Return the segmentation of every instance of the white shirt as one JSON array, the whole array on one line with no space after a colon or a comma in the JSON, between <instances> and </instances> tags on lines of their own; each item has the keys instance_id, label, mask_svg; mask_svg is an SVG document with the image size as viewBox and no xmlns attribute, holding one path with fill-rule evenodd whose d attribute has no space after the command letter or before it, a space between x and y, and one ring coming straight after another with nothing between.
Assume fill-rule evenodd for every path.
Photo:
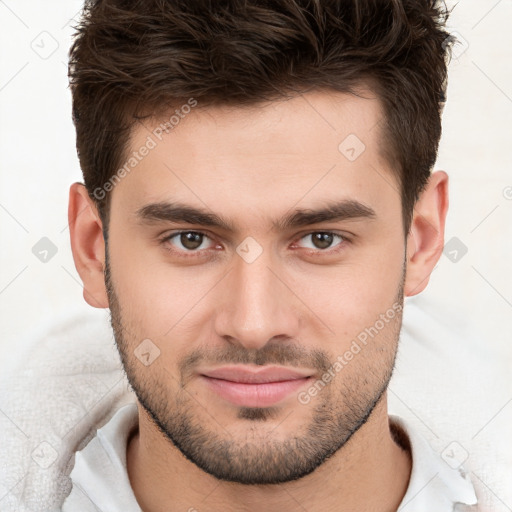
<instances>
[{"instance_id":1,"label":"white shirt","mask_svg":"<svg viewBox=\"0 0 512 512\"><path fill-rule=\"evenodd\" d=\"M138 425L138 413L136 404L129 404L119 409L107 424L97 431L97 435L88 443L86 447L75 454L75 466L70 475L73 483L73 489L61 508L63 512L141 512L130 484L126 464L126 448L129 435ZM425 439L400 417L390 415L390 422L401 428L409 440L412 456L412 470L407 491L398 509L399 512L453 512L456 503L471 505L476 504L477 500L473 486L462 468L453 469L436 453Z\"/></svg>"}]
</instances>

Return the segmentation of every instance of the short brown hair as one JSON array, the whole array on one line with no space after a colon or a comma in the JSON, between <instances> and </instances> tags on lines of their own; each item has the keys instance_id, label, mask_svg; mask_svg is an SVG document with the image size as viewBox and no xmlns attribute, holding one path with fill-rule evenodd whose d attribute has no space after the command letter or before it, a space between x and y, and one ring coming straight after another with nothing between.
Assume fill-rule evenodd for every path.
<instances>
[{"instance_id":1,"label":"short brown hair","mask_svg":"<svg viewBox=\"0 0 512 512\"><path fill-rule=\"evenodd\" d=\"M93 193L110 180L123 161L130 138L130 131L137 119L145 115L156 117L193 98L201 105L252 105L315 89L329 89L352 94L362 85L368 85L382 102L384 113L382 150L400 182L404 228L409 230L414 204L427 181L436 159L441 130L441 113L447 74L447 55L452 39L444 28L448 13L445 4L430 0L86 0L70 53L69 72L78 155L89 195L95 200L103 220L108 222L109 194L99 198Z\"/></svg>"}]
</instances>

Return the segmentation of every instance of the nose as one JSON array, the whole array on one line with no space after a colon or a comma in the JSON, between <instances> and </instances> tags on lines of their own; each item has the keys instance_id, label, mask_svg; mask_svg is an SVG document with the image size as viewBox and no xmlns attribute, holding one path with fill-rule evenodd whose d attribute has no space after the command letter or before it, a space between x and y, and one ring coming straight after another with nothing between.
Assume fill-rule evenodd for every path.
<instances>
[{"instance_id":1,"label":"nose","mask_svg":"<svg viewBox=\"0 0 512 512\"><path fill-rule=\"evenodd\" d=\"M257 259L249 263L237 255L231 270L222 282L222 288L218 290L219 296L219 303L215 323L216 333L233 343L237 343L248 349L260 349L273 339L277 337L285 339L298 337L300 313L298 309L300 303L293 292L284 280L277 266L272 264L271 258L264 251Z\"/></svg>"}]
</instances>

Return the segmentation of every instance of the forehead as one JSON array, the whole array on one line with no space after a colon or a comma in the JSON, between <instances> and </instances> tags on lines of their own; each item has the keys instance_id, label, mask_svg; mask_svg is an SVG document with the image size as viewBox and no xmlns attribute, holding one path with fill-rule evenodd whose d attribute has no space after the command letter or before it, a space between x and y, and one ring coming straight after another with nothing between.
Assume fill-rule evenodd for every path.
<instances>
[{"instance_id":1,"label":"forehead","mask_svg":"<svg viewBox=\"0 0 512 512\"><path fill-rule=\"evenodd\" d=\"M112 208L118 207L133 213L148 204L173 200L203 208L221 210L224 216L241 218L245 215L272 220L271 212L281 213L299 203L303 208L309 204L317 206L324 198L353 199L376 206L389 202L399 202L398 185L389 165L382 156L380 126L382 111L379 100L367 90L363 92L364 97L328 91L307 93L290 99L248 107L219 106L183 108L134 127L124 165L127 172L112 191Z\"/></svg>"}]
</instances>

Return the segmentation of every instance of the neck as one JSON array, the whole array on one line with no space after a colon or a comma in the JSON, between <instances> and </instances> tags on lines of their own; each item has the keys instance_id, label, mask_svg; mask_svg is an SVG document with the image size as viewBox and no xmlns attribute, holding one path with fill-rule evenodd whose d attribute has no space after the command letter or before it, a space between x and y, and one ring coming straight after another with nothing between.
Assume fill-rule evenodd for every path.
<instances>
[{"instance_id":1,"label":"neck","mask_svg":"<svg viewBox=\"0 0 512 512\"><path fill-rule=\"evenodd\" d=\"M264 510L270 512L287 511L330 512L346 512L355 510L396 511L407 489L411 468L411 454L397 445L390 430L385 393L367 421L343 447L312 473L298 480L276 485L251 486L219 480L203 471L183 456L179 450L158 431L139 403L139 429L129 440L127 448L127 464L130 481L140 506L144 512L170 512L188 510L192 511L211 512L219 510L253 512Z\"/></svg>"}]
</instances>

